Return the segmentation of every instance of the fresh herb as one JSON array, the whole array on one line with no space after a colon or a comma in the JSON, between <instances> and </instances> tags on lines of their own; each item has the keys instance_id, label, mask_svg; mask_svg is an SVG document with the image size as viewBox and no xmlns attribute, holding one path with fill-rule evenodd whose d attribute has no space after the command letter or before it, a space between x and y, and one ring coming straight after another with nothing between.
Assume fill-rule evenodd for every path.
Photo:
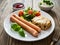
<instances>
[{"instance_id":1,"label":"fresh herb","mask_svg":"<svg viewBox=\"0 0 60 45\"><path fill-rule=\"evenodd\" d=\"M51 1L49 0L43 0L43 2L47 3Z\"/></svg>"},{"instance_id":2,"label":"fresh herb","mask_svg":"<svg viewBox=\"0 0 60 45\"><path fill-rule=\"evenodd\" d=\"M20 36L25 37L24 29L16 23L12 23L11 26L12 29L20 34Z\"/></svg>"},{"instance_id":3,"label":"fresh herb","mask_svg":"<svg viewBox=\"0 0 60 45\"><path fill-rule=\"evenodd\" d=\"M23 30L25 29L21 28L18 32L22 37L25 37L25 34Z\"/></svg>"},{"instance_id":4,"label":"fresh herb","mask_svg":"<svg viewBox=\"0 0 60 45\"><path fill-rule=\"evenodd\" d=\"M40 12L36 10L32 10L32 9L33 8L29 7L25 10L23 10L24 12L23 11L24 15L23 13L22 17L28 21L32 21L30 20L33 19L36 15L40 16ZM20 17L21 17L22 16L20 16Z\"/></svg>"},{"instance_id":5,"label":"fresh herb","mask_svg":"<svg viewBox=\"0 0 60 45\"><path fill-rule=\"evenodd\" d=\"M29 9L30 10L33 10L31 9L33 8L29 7L25 10L23 11L27 13Z\"/></svg>"},{"instance_id":6,"label":"fresh herb","mask_svg":"<svg viewBox=\"0 0 60 45\"><path fill-rule=\"evenodd\" d=\"M53 3L49 0L43 0L43 3L46 3L48 5L53 5ZM40 2L40 5L42 5L42 2Z\"/></svg>"},{"instance_id":7,"label":"fresh herb","mask_svg":"<svg viewBox=\"0 0 60 45\"><path fill-rule=\"evenodd\" d=\"M32 8L30 7L28 7L27 10L32 10Z\"/></svg>"},{"instance_id":8,"label":"fresh herb","mask_svg":"<svg viewBox=\"0 0 60 45\"><path fill-rule=\"evenodd\" d=\"M51 5L53 5L52 1L51 3L50 1Z\"/></svg>"},{"instance_id":9,"label":"fresh herb","mask_svg":"<svg viewBox=\"0 0 60 45\"><path fill-rule=\"evenodd\" d=\"M31 19L35 16L33 15L23 15L24 19L29 20L27 21L31 21Z\"/></svg>"},{"instance_id":10,"label":"fresh herb","mask_svg":"<svg viewBox=\"0 0 60 45\"><path fill-rule=\"evenodd\" d=\"M17 25L19 24L13 23L12 22L11 27L14 31L19 31L21 27L22 26Z\"/></svg>"},{"instance_id":11,"label":"fresh herb","mask_svg":"<svg viewBox=\"0 0 60 45\"><path fill-rule=\"evenodd\" d=\"M24 16L23 14L24 19L29 20L27 21L31 21L31 19L35 16L32 14L28 14L28 11L33 9L30 7L29 7L25 10L24 11Z\"/></svg>"}]
</instances>

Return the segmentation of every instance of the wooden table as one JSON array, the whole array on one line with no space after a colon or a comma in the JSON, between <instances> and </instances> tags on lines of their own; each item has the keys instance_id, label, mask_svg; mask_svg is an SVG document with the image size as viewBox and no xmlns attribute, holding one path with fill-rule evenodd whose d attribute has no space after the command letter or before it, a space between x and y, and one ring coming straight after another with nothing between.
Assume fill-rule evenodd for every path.
<instances>
[{"instance_id":1,"label":"wooden table","mask_svg":"<svg viewBox=\"0 0 60 45\"><path fill-rule=\"evenodd\" d=\"M52 37L55 31L48 37L42 40L34 42L25 42L17 40L12 38L7 34L6 33L4 30L3 25L4 20L6 16L12 12L12 5L14 1L17 2L18 0L17 1L13 0L3 0L2 4L0 6L0 45L49 45L52 39ZM53 0L54 2L54 8L50 11L46 13L48 13L52 16L55 21L56 25L55 30L56 28L56 27L60 27L60 9L59 4L60 6L60 0ZM25 8L29 7L29 6L33 8L34 9L40 10L38 7L38 2L41 0L26 0L22 2L25 4ZM6 4L6 6L4 5ZM21 0L19 0L19 1L20 1ZM6 2L7 2L8 3L6 3ZM5 8L4 9L4 7L5 7Z\"/></svg>"}]
</instances>

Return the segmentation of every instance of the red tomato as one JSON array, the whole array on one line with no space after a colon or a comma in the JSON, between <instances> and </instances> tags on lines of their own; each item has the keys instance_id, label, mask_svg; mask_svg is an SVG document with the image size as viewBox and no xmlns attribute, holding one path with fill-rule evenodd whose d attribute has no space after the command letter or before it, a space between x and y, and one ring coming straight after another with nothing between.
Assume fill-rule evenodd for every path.
<instances>
[{"instance_id":1,"label":"red tomato","mask_svg":"<svg viewBox=\"0 0 60 45\"><path fill-rule=\"evenodd\" d=\"M40 16L42 14L40 12L36 12L35 15L36 16Z\"/></svg>"},{"instance_id":2,"label":"red tomato","mask_svg":"<svg viewBox=\"0 0 60 45\"><path fill-rule=\"evenodd\" d=\"M22 10L19 11L19 16L20 16L24 15L24 11Z\"/></svg>"},{"instance_id":3,"label":"red tomato","mask_svg":"<svg viewBox=\"0 0 60 45\"><path fill-rule=\"evenodd\" d=\"M28 14L33 14L33 10L28 10Z\"/></svg>"}]
</instances>

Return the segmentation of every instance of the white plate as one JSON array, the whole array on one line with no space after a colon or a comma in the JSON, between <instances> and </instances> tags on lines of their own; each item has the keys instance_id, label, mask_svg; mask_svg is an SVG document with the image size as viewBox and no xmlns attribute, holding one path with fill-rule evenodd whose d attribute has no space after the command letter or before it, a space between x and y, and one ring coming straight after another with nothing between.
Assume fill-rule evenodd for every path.
<instances>
[{"instance_id":1,"label":"white plate","mask_svg":"<svg viewBox=\"0 0 60 45\"><path fill-rule=\"evenodd\" d=\"M52 17L47 13L43 11L41 11L41 14L51 20L52 25L51 26L48 30L44 31L40 31L42 32L38 35L38 38L32 36L32 35L25 31L25 33L27 36L26 37L22 37L16 32L11 30L11 27L10 16L15 13L16 14L18 14L18 11L17 11L15 12L14 12L8 15L4 21L4 28L7 34L16 39L23 41L35 41L43 39L47 37L53 32L55 25L55 23Z\"/></svg>"}]
</instances>

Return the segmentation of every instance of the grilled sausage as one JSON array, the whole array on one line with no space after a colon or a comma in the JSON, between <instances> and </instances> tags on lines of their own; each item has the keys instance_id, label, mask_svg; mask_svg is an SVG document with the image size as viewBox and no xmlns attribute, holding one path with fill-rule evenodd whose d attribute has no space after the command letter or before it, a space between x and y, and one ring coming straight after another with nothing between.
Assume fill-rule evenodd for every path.
<instances>
[{"instance_id":1,"label":"grilled sausage","mask_svg":"<svg viewBox=\"0 0 60 45\"><path fill-rule=\"evenodd\" d=\"M39 36L38 35L38 32L34 29L27 25L23 22L17 19L16 17L12 16L10 18L11 22L13 20L23 28L35 37Z\"/></svg>"},{"instance_id":2,"label":"grilled sausage","mask_svg":"<svg viewBox=\"0 0 60 45\"><path fill-rule=\"evenodd\" d=\"M26 24L31 27L35 29L37 32L41 32L41 28L35 25L30 22L29 22L24 19L19 17L20 16L14 15L13 16L15 17Z\"/></svg>"}]
</instances>

